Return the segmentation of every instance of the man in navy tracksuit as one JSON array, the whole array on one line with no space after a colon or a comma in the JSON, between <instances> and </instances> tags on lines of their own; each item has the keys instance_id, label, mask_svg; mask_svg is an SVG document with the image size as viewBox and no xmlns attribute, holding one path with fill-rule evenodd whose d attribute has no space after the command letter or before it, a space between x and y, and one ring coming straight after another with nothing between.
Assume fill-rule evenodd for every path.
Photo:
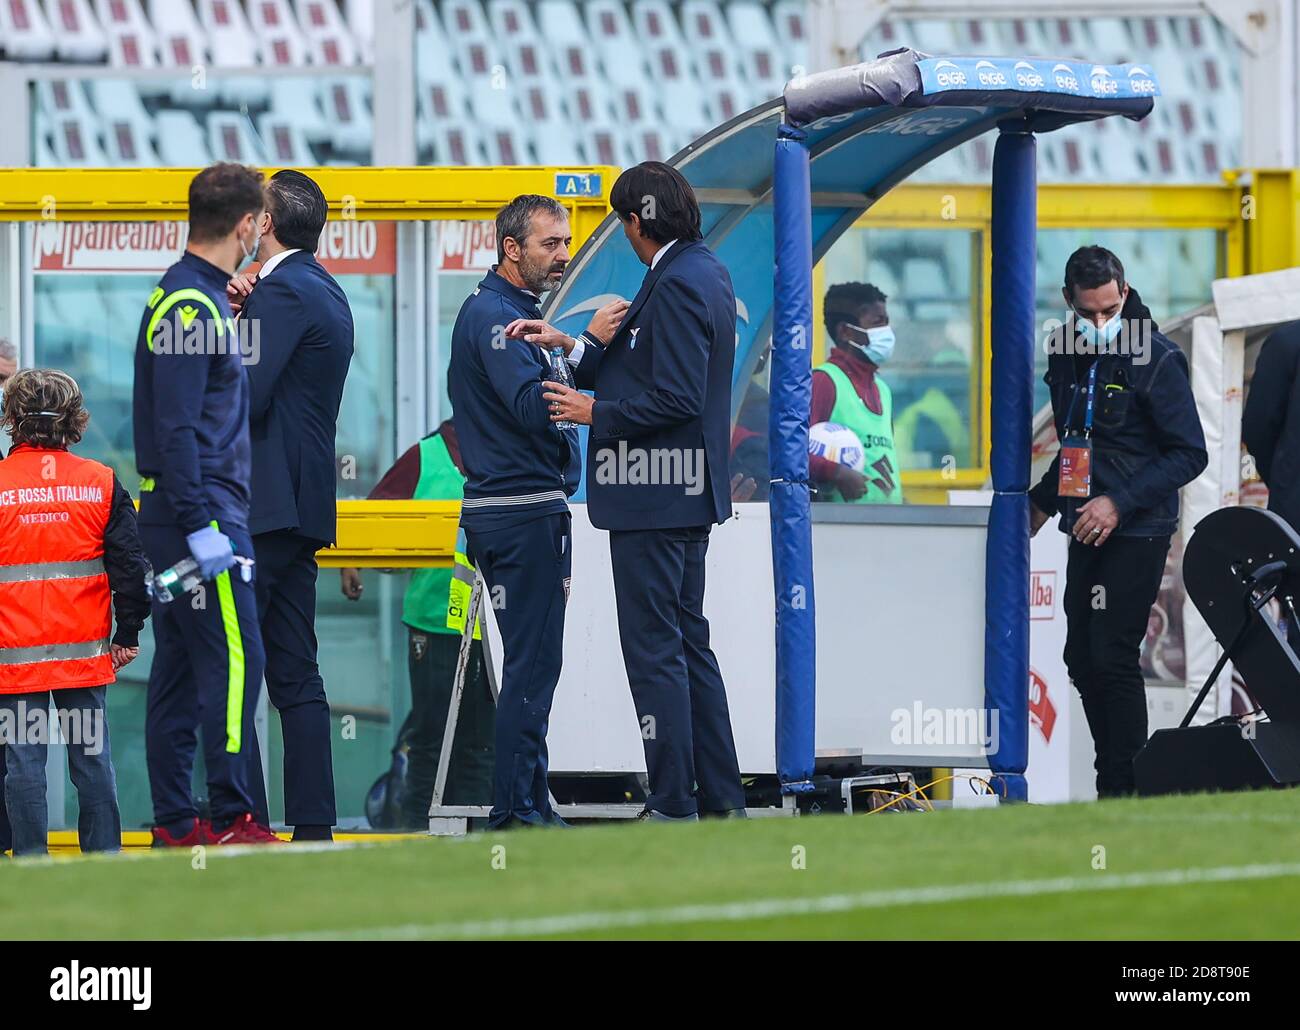
<instances>
[{"instance_id":1,"label":"man in navy tracksuit","mask_svg":"<svg viewBox=\"0 0 1300 1030\"><path fill-rule=\"evenodd\" d=\"M156 651L147 688L146 747L155 817L155 846L190 846L213 843L270 843L279 839L254 820L249 763L254 742L253 719L264 663L251 565L236 560L254 554L248 531L250 464L248 380L226 293L227 283L240 262L257 251L257 221L263 209L262 173L238 164L217 164L197 174L189 188L190 231L186 254L164 274L144 310L135 354L134 431L137 467L142 475L139 530L155 573L192 557L205 581L170 603L152 602ZM190 789L198 731L202 732L211 819L201 821Z\"/></svg>"},{"instance_id":2,"label":"man in navy tracksuit","mask_svg":"<svg viewBox=\"0 0 1300 1030\"><path fill-rule=\"evenodd\" d=\"M641 724L650 790L643 817L659 820L695 820L699 814L743 818L745 801L723 679L709 641L709 624L703 612L706 554L712 525L730 518L729 454L731 382L735 348L736 302L728 272L701 238L701 214L692 189L678 170L657 161L627 169L614 184L610 202L638 259L650 268L612 338L594 339L589 330L575 341L538 322L508 328L534 342L565 347L578 387L595 390L594 397L554 384L543 397L552 403L552 417L591 425L587 471L588 511L594 525L608 530L621 645L628 679Z\"/></svg>"},{"instance_id":3,"label":"man in navy tracksuit","mask_svg":"<svg viewBox=\"0 0 1300 1030\"><path fill-rule=\"evenodd\" d=\"M576 429L560 430L552 424L541 390L550 368L541 350L505 334L505 327L515 320L539 318L539 294L557 286L569 261L570 229L565 211L553 198L527 194L516 198L496 216L498 262L462 306L453 330L448 382L466 477L461 517L471 560L483 575L503 640L504 658L496 725L495 764L490 828L562 823L550 804L547 782L546 730L553 694L561 669L565 609L571 565L570 518L567 501L579 485L579 447Z\"/></svg>"}]
</instances>

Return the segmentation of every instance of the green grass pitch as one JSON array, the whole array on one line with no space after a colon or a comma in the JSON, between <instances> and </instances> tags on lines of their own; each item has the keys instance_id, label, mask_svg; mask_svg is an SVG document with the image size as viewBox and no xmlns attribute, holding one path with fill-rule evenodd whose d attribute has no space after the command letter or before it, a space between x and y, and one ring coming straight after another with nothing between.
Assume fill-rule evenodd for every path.
<instances>
[{"instance_id":1,"label":"green grass pitch","mask_svg":"<svg viewBox=\"0 0 1300 1030\"><path fill-rule=\"evenodd\" d=\"M11 863L6 872L6 936L68 939L281 936L332 938L511 937L721 938L1172 938L1296 938L1300 930L1300 791L1130 800L1086 804L668 825L635 823L305 850L283 847L272 853L169 853Z\"/></svg>"}]
</instances>

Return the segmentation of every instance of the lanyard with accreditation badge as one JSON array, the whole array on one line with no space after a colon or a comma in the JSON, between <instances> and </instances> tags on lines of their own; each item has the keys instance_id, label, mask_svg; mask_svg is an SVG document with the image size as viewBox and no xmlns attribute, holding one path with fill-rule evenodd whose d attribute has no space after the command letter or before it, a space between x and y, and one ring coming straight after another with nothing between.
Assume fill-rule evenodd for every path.
<instances>
[{"instance_id":1,"label":"lanyard with accreditation badge","mask_svg":"<svg viewBox=\"0 0 1300 1030\"><path fill-rule=\"evenodd\" d=\"M1077 397L1077 390L1071 401L1070 410L1067 416L1066 437L1061 441L1058 483L1058 496L1065 498L1086 498L1090 496L1092 445L1090 438L1092 425L1098 361L1094 361L1089 371L1083 430L1081 435L1071 430L1069 424Z\"/></svg>"}]
</instances>

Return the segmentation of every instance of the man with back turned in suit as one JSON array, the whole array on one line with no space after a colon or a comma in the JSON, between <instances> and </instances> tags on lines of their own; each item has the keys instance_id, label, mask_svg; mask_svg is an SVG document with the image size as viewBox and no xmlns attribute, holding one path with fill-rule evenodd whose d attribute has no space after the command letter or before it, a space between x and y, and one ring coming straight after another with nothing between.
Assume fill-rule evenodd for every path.
<instances>
[{"instance_id":1,"label":"man with back turned in suit","mask_svg":"<svg viewBox=\"0 0 1300 1030\"><path fill-rule=\"evenodd\" d=\"M629 683L641 724L650 787L644 818L693 821L699 814L743 816L745 803L723 680L709 641L709 626L703 612L705 560L711 526L730 518L729 452L731 383L735 348L736 304L729 273L702 240L700 211L691 187L677 170L659 162L647 162L624 171L611 190L611 204L636 255L650 269L607 347L587 332L574 340L536 319L511 323L506 332L541 345L565 347L578 388L595 390L594 398L552 382L546 395L553 420L570 420L591 426L587 457L588 512L593 524L609 531L620 638Z\"/></svg>"},{"instance_id":2,"label":"man with back turned in suit","mask_svg":"<svg viewBox=\"0 0 1300 1030\"><path fill-rule=\"evenodd\" d=\"M301 172L283 169L266 182L258 258L262 264L257 276L237 276L227 288L233 307L243 306L239 317L260 332L260 355L247 366L251 388L252 506L250 524L256 556L258 609L267 655L265 674L269 698L280 714L284 747L284 822L294 827L294 840L329 840L336 817L330 742L330 711L318 665L315 622L317 551L335 541L336 493L335 439L337 418L353 348L353 320L345 294L314 256L329 211L320 186ZM254 762L254 795L266 814L265 787L259 759Z\"/></svg>"}]
</instances>

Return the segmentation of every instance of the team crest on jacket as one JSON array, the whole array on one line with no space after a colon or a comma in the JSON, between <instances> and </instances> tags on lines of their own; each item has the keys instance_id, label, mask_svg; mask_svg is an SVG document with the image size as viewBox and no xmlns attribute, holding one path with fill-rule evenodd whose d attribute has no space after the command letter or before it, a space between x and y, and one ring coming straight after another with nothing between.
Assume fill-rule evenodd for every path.
<instances>
[{"instance_id":1,"label":"team crest on jacket","mask_svg":"<svg viewBox=\"0 0 1300 1030\"><path fill-rule=\"evenodd\" d=\"M641 327L633 327L629 330L631 339L630 340L629 349L635 349L637 339L637 335L639 332Z\"/></svg>"}]
</instances>

